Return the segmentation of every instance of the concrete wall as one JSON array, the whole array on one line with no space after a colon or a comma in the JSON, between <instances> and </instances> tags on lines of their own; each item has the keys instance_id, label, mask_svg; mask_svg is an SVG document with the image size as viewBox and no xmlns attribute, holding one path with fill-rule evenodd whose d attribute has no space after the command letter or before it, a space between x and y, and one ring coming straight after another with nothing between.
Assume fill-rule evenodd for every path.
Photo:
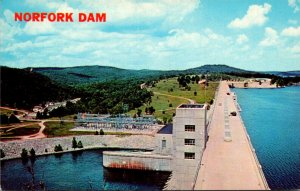
<instances>
[{"instance_id":1,"label":"concrete wall","mask_svg":"<svg viewBox=\"0 0 300 191\"><path fill-rule=\"evenodd\" d=\"M200 163L204 148L206 139L206 105L202 108L180 108L180 107L176 109L176 115L173 120L173 139L174 153L173 157L174 162L173 171L173 177L177 180L173 181L176 185L171 186L176 190L188 189L192 189L198 165ZM185 131L185 125L195 125L195 132ZM195 153L195 159L185 159L185 152ZM195 139L195 145L185 145L185 139Z\"/></svg>"},{"instance_id":2,"label":"concrete wall","mask_svg":"<svg viewBox=\"0 0 300 191\"><path fill-rule=\"evenodd\" d=\"M156 145L154 153L155 153L163 155L172 155L173 149L173 147L172 134L156 134L155 137L155 141ZM164 149L162 146L162 141L165 140L166 142L166 146Z\"/></svg>"},{"instance_id":3,"label":"concrete wall","mask_svg":"<svg viewBox=\"0 0 300 191\"><path fill-rule=\"evenodd\" d=\"M122 151L118 152L114 151L104 151L103 154L103 166L109 168L117 168L126 169L143 170L164 171L171 171L172 169L171 167L172 157L170 156L153 154L152 152L128 152Z\"/></svg>"},{"instance_id":4,"label":"concrete wall","mask_svg":"<svg viewBox=\"0 0 300 191\"><path fill-rule=\"evenodd\" d=\"M227 81L228 85L234 85L235 88L276 88L276 84L274 84L270 85L270 81L262 81L261 84L259 82L251 81L240 82L232 81ZM243 84L247 82L247 84L248 82L247 87L243 86L245 85Z\"/></svg>"}]
</instances>

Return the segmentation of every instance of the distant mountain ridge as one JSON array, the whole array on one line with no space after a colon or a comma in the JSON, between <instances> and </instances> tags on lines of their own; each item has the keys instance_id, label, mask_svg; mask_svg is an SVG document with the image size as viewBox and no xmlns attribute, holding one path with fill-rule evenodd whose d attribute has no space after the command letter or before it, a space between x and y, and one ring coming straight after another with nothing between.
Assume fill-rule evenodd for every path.
<instances>
[{"instance_id":1,"label":"distant mountain ridge","mask_svg":"<svg viewBox=\"0 0 300 191\"><path fill-rule=\"evenodd\" d=\"M173 75L195 73L193 74L208 73L247 73L252 72L224 65L204 65L199 67L183 70L171 70L167 71L157 70L150 70L144 69L140 70L124 69L108 66L103 66L94 65L90 66L85 66L65 67L61 68L57 67L50 67L32 68L33 71L47 76L53 80L62 83L72 85L81 84L85 84L97 82L101 82L113 80L118 79L124 80L129 79L139 79L152 77L156 77L162 75Z\"/></svg>"},{"instance_id":2,"label":"distant mountain ridge","mask_svg":"<svg viewBox=\"0 0 300 191\"><path fill-rule=\"evenodd\" d=\"M283 77L299 77L300 75L300 70L296 71L288 71L284 72L278 71L265 72L263 73L271 74Z\"/></svg>"}]
</instances>

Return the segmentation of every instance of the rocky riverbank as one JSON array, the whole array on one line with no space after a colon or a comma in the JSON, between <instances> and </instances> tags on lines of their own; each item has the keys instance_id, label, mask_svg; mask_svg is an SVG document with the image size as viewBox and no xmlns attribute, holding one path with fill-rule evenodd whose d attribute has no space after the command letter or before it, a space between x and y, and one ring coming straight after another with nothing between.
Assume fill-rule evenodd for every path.
<instances>
[{"instance_id":1,"label":"rocky riverbank","mask_svg":"<svg viewBox=\"0 0 300 191\"><path fill-rule=\"evenodd\" d=\"M81 150L96 148L116 148L139 149L153 149L155 146L155 139L153 136L143 135L130 135L126 136L122 135L123 136L117 135L83 135L81 136L75 136L77 141L81 141L84 148ZM72 142L73 136L69 136L67 137L63 137L49 138L29 140L18 140L6 142L0 142L0 148L5 152L5 157L0 160L3 160L16 158L20 158L20 154L23 148L27 149L29 151L32 147L36 151L36 155L43 155L56 153L54 151L54 146L59 144L63 147L63 152L67 152L74 151L72 147Z\"/></svg>"}]
</instances>

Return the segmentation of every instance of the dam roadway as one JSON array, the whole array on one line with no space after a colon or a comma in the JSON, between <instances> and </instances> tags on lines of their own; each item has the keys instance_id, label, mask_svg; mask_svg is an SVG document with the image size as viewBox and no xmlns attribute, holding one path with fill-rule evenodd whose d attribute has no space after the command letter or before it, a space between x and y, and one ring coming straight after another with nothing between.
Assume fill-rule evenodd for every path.
<instances>
[{"instance_id":1,"label":"dam roadway","mask_svg":"<svg viewBox=\"0 0 300 191\"><path fill-rule=\"evenodd\" d=\"M215 102L215 109L209 129L209 139L205 150L203 154L200 168L195 182L194 189L197 190L247 190L264 190L269 189L260 165L257 159L256 154L239 113L234 94L230 90L226 82L222 81L220 84L218 93ZM229 114L234 111L238 114L235 117Z\"/></svg>"}]
</instances>

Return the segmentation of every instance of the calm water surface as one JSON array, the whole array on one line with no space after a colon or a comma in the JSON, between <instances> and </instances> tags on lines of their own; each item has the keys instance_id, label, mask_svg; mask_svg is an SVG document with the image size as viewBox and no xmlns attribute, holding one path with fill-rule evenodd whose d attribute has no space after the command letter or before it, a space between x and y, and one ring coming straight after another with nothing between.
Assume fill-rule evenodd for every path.
<instances>
[{"instance_id":1,"label":"calm water surface","mask_svg":"<svg viewBox=\"0 0 300 191\"><path fill-rule=\"evenodd\" d=\"M290 87L279 89L232 89L237 95L237 99L242 109L241 114L254 147L255 147L258 158L263 167L263 170L269 185L271 189L291 189L300 188L300 86L296 87Z\"/></svg>"},{"instance_id":2,"label":"calm water surface","mask_svg":"<svg viewBox=\"0 0 300 191\"><path fill-rule=\"evenodd\" d=\"M89 150L76 155L69 153L64 154L59 157L52 155L39 157L34 163L35 181L38 189L40 180L44 180L47 190L161 190L168 178L170 173L143 171L106 170L102 165L102 150ZM20 190L26 188L25 184L30 182L33 178L26 168L32 163L23 164L21 160L11 160L7 161L1 162L1 185L3 190Z\"/></svg>"}]
</instances>

